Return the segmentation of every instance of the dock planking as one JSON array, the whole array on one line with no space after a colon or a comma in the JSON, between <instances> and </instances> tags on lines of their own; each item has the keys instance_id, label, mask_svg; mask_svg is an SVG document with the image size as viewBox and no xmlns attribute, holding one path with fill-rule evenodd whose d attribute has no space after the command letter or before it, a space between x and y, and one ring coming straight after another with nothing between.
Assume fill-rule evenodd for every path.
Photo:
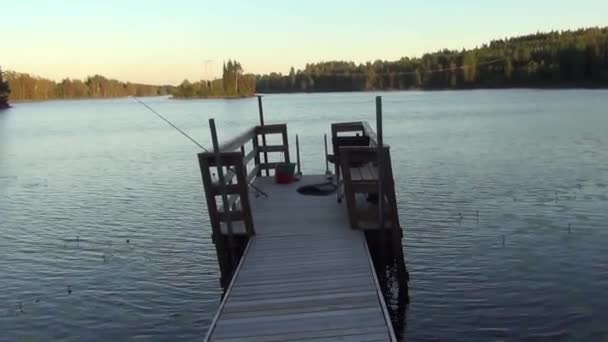
<instances>
[{"instance_id":1,"label":"dock planking","mask_svg":"<svg viewBox=\"0 0 608 342\"><path fill-rule=\"evenodd\" d=\"M326 182L325 176L304 176L300 181L285 185L275 184L273 177L257 177L253 183L269 195L249 198L256 234L251 236L206 337L207 341L396 341L395 336L384 300L381 293L363 231L350 229L346 206L337 202L335 196L301 196L296 190L299 186Z\"/></svg>"}]
</instances>

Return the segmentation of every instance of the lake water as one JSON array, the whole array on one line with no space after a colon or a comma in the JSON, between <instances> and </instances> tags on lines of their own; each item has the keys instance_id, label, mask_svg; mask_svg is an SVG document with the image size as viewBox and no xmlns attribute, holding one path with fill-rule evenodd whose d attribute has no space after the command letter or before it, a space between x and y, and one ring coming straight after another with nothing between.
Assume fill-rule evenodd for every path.
<instances>
[{"instance_id":1,"label":"lake water","mask_svg":"<svg viewBox=\"0 0 608 342\"><path fill-rule=\"evenodd\" d=\"M608 341L608 90L497 90L493 91L389 92L383 94L385 139L391 148L401 222L405 230L404 247L409 274L411 303L407 310L405 336L410 341L565 340ZM196 156L197 147L132 99L22 103L0 114L0 341L95 340L201 340L220 300L219 275ZM325 94L271 95L264 98L266 122L287 122L292 143L296 133L300 136L304 174L324 172L322 135L333 121L374 120L374 93ZM150 97L144 100L204 145L209 146L208 118L215 117L222 138L227 138L258 122L256 99L181 101Z\"/></svg>"}]
</instances>

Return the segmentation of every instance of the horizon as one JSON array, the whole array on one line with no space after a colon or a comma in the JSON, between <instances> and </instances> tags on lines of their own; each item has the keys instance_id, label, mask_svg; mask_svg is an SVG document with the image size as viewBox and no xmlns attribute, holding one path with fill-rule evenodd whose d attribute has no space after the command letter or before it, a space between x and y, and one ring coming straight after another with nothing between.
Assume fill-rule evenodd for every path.
<instances>
[{"instance_id":1,"label":"horizon","mask_svg":"<svg viewBox=\"0 0 608 342\"><path fill-rule=\"evenodd\" d=\"M406 57L417 57L444 49L455 50L475 48L493 40L541 32L570 30L607 25L602 14L608 10L608 3L595 0L584 0L576 3L539 1L531 5L523 1L487 5L479 0L468 0L453 4L441 4L439 0L406 4L390 1L383 5L367 1L338 1L330 5L317 1L305 5L287 4L274 0L266 3L267 11L251 3L238 1L223 3L182 0L168 5L162 1L147 2L139 0L86 3L78 2L45 3L41 1L30 0L4 5L5 19L0 24L8 34L5 39L6 50L0 63L1 69L26 73L58 81L65 78L80 79L97 74L113 79L137 83L161 85L176 85L185 80L213 79L220 76L223 62L232 59L240 62L246 73L263 74L274 72L286 74L290 68L301 69L307 64L328 61L352 61L357 64L380 59L390 61ZM26 30L14 30L20 25ZM417 15L410 15L414 8Z\"/></svg>"}]
</instances>

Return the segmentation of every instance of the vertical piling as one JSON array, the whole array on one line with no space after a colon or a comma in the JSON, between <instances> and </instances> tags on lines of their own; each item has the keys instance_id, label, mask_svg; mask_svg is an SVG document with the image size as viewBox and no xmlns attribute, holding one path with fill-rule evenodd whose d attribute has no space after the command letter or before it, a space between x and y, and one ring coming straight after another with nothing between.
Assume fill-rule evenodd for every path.
<instances>
[{"instance_id":1,"label":"vertical piling","mask_svg":"<svg viewBox=\"0 0 608 342\"><path fill-rule=\"evenodd\" d=\"M302 174L301 169L300 152L299 141L299 137L296 133L296 149L297 167L297 176L301 176Z\"/></svg>"},{"instance_id":2,"label":"vertical piling","mask_svg":"<svg viewBox=\"0 0 608 342\"><path fill-rule=\"evenodd\" d=\"M327 136L327 135L328 134L324 134L324 139L325 157L325 164L326 168L325 175L327 176L331 175L330 171L329 170L328 151Z\"/></svg>"},{"instance_id":3,"label":"vertical piling","mask_svg":"<svg viewBox=\"0 0 608 342\"><path fill-rule=\"evenodd\" d=\"M259 116L260 122L260 126L263 127L264 125L264 117L263 110L262 97L263 96L259 95L257 96L258 100ZM266 136L264 132L262 132L262 144L264 150L266 147ZM268 161L268 154L266 150L265 149L263 153L264 157L264 163L267 167ZM268 167L265 168L266 176L270 176L270 171Z\"/></svg>"},{"instance_id":4,"label":"vertical piling","mask_svg":"<svg viewBox=\"0 0 608 342\"><path fill-rule=\"evenodd\" d=\"M383 161L384 153L383 141L382 118L382 101L381 96L376 96L376 119L377 145L377 149L378 157L377 164L378 172L378 212L379 227L381 230L384 229L384 195L383 191L384 165Z\"/></svg>"}]
</instances>

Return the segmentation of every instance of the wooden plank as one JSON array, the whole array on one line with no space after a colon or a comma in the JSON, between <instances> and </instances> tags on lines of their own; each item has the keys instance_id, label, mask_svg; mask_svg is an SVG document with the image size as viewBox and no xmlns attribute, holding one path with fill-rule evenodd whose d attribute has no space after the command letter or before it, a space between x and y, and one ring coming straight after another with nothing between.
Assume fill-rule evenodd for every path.
<instances>
[{"instance_id":1,"label":"wooden plank","mask_svg":"<svg viewBox=\"0 0 608 342\"><path fill-rule=\"evenodd\" d=\"M236 184L227 184L225 188L227 194L236 194L238 193L240 189L240 185ZM221 193L220 187L218 182L215 182L210 186L211 190L210 191L213 195L214 196L219 196Z\"/></svg>"},{"instance_id":2,"label":"wooden plank","mask_svg":"<svg viewBox=\"0 0 608 342\"><path fill-rule=\"evenodd\" d=\"M219 323L222 325L230 325L263 324L274 325L288 321L303 320L308 319L315 320L324 317L339 317L342 319L348 319L354 316L371 316L378 313L377 307L366 307L362 308L341 310L336 310L320 313L308 312L289 315L267 316L260 316L260 313L257 315L239 318L225 319L223 318ZM347 313L350 315L345 315Z\"/></svg>"},{"instance_id":3,"label":"wooden plank","mask_svg":"<svg viewBox=\"0 0 608 342\"><path fill-rule=\"evenodd\" d=\"M284 156L284 160L286 163L290 163L290 155L288 139L287 129L286 125L283 131L282 129L282 140L283 146L286 148L283 150Z\"/></svg>"},{"instance_id":4,"label":"wooden plank","mask_svg":"<svg viewBox=\"0 0 608 342\"><path fill-rule=\"evenodd\" d=\"M240 200L240 204L243 215L243 220L246 228L247 234L251 236L255 234L255 231L253 222L253 218L250 205L249 194L249 182L247 181L247 177L244 165L242 160L235 165L237 182L240 186L239 189L240 190L238 196Z\"/></svg>"},{"instance_id":5,"label":"wooden plank","mask_svg":"<svg viewBox=\"0 0 608 342\"><path fill-rule=\"evenodd\" d=\"M241 258L230 283L223 298L217 311L210 325L210 327L204 339L205 342L209 342L219 319L221 315L223 309L229 297L229 295L232 290L232 288L236 282L240 270L245 261L247 254L248 250L249 250L254 238L251 238L248 242L246 247Z\"/></svg>"},{"instance_id":6,"label":"wooden plank","mask_svg":"<svg viewBox=\"0 0 608 342\"><path fill-rule=\"evenodd\" d=\"M370 122L365 121L363 122L362 123L364 134L370 137L370 145L375 146L377 146L378 143L377 142L378 140L376 132L374 130L369 123Z\"/></svg>"},{"instance_id":7,"label":"wooden plank","mask_svg":"<svg viewBox=\"0 0 608 342\"><path fill-rule=\"evenodd\" d=\"M256 177L260 175L260 171L261 169L259 164L256 164L254 168L251 170L247 176L247 182L248 184L253 181Z\"/></svg>"},{"instance_id":8,"label":"wooden plank","mask_svg":"<svg viewBox=\"0 0 608 342\"><path fill-rule=\"evenodd\" d=\"M377 173L376 168L371 165L370 163L359 168L361 175L361 179L364 180L377 180Z\"/></svg>"},{"instance_id":9,"label":"wooden plank","mask_svg":"<svg viewBox=\"0 0 608 342\"><path fill-rule=\"evenodd\" d=\"M227 152L232 152L235 150L240 149L241 146L245 145L248 141L252 139L255 134L255 127L251 127L253 128L248 129L235 137L220 145L220 150L222 153Z\"/></svg>"},{"instance_id":10,"label":"wooden plank","mask_svg":"<svg viewBox=\"0 0 608 342\"><path fill-rule=\"evenodd\" d=\"M298 184L279 185L274 183L273 177L257 177L253 183L268 193L269 197L250 198L250 207L256 226L256 236L251 240L235 281L226 295L219 318L215 321L209 341L288 341L293 340L390 341L390 334L367 255L365 238L361 232L349 229L347 211L343 204L338 204L333 196L322 197L300 196L295 189L303 184L315 184L326 180L323 176L314 177L304 176Z\"/></svg>"},{"instance_id":11,"label":"wooden plank","mask_svg":"<svg viewBox=\"0 0 608 342\"><path fill-rule=\"evenodd\" d=\"M340 311L333 311L321 314L317 313L282 316L270 318L261 318L250 322L233 320L227 322L220 320L217 326L218 328L217 337L247 337L265 335L272 333L302 332L309 331L331 329L348 329L362 326L379 325L370 322L377 322L378 316L376 310L365 309L365 312L358 312L362 310Z\"/></svg>"},{"instance_id":12,"label":"wooden plank","mask_svg":"<svg viewBox=\"0 0 608 342\"><path fill-rule=\"evenodd\" d=\"M221 157L222 165L228 167L232 166L242 161L243 155L239 150L238 152L222 152ZM216 165L215 157L214 153L210 152L199 153L199 158L205 159L207 164L211 167L215 167Z\"/></svg>"},{"instance_id":13,"label":"wooden plank","mask_svg":"<svg viewBox=\"0 0 608 342\"><path fill-rule=\"evenodd\" d=\"M317 330L295 333L281 334L283 333L275 334L265 335L248 338L248 341L255 342L281 342L289 340L298 340L307 341L320 338L326 341L336 338L350 338L356 336L365 336L372 334L384 336L384 340L381 339L377 341L385 342L386 338L385 327L380 326L364 327L358 327L346 329L335 329ZM242 341L241 338L225 338L217 339L218 342L233 342Z\"/></svg>"},{"instance_id":14,"label":"wooden plank","mask_svg":"<svg viewBox=\"0 0 608 342\"><path fill-rule=\"evenodd\" d=\"M282 145L268 145L264 147L264 146L259 147L259 151L262 152L284 152L287 148L286 146Z\"/></svg>"},{"instance_id":15,"label":"wooden plank","mask_svg":"<svg viewBox=\"0 0 608 342\"><path fill-rule=\"evenodd\" d=\"M345 122L343 123L334 123L331 125L333 129L337 132L346 132L363 131L363 123L361 122Z\"/></svg>"},{"instance_id":16,"label":"wooden plank","mask_svg":"<svg viewBox=\"0 0 608 342\"><path fill-rule=\"evenodd\" d=\"M285 124L269 124L271 125L257 126L256 125L255 132L255 133L259 135L268 134L279 134L283 132L283 131L287 129L287 125Z\"/></svg>"},{"instance_id":17,"label":"wooden plank","mask_svg":"<svg viewBox=\"0 0 608 342\"><path fill-rule=\"evenodd\" d=\"M244 156L243 160L243 164L246 165L253 159L257 156L259 152L259 148L258 147L254 147L251 151ZM258 164L257 162L256 164Z\"/></svg>"},{"instance_id":18,"label":"wooden plank","mask_svg":"<svg viewBox=\"0 0 608 342\"><path fill-rule=\"evenodd\" d=\"M261 169L266 170L276 169L279 164L282 164L278 162L270 162L268 163L263 163L259 165Z\"/></svg>"},{"instance_id":19,"label":"wooden plank","mask_svg":"<svg viewBox=\"0 0 608 342\"><path fill-rule=\"evenodd\" d=\"M244 216L243 212L241 211L236 211L232 210L227 212L227 213L223 211L219 211L218 215L221 222L225 222L228 221L229 216L231 221L239 221L243 220Z\"/></svg>"},{"instance_id":20,"label":"wooden plank","mask_svg":"<svg viewBox=\"0 0 608 342\"><path fill-rule=\"evenodd\" d=\"M255 166L257 169L257 176L261 176L261 170L259 167L261 160L259 153L256 153L254 157L254 162ZM253 143L253 150L258 150L259 146L259 140L257 132L256 134L254 134L254 135L252 143Z\"/></svg>"}]
</instances>

